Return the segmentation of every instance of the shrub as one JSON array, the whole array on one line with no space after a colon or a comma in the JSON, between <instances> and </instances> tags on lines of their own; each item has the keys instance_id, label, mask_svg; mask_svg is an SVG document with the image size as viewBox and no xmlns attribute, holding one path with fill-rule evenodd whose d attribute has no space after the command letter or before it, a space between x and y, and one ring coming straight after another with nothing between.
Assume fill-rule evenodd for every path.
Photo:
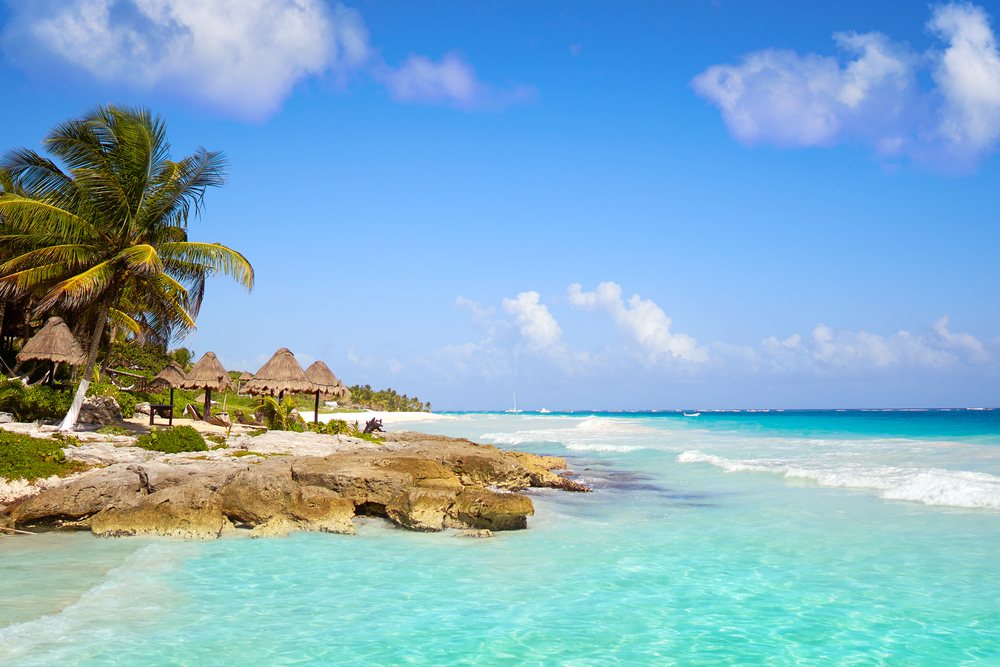
<instances>
[{"instance_id":1,"label":"shrub","mask_svg":"<svg viewBox=\"0 0 1000 667\"><path fill-rule=\"evenodd\" d=\"M67 461L59 443L52 440L34 438L24 435L0 431L0 477L8 480L25 479L29 481L54 475L64 475L86 469L86 465L78 461Z\"/></svg>"},{"instance_id":2,"label":"shrub","mask_svg":"<svg viewBox=\"0 0 1000 667\"><path fill-rule=\"evenodd\" d=\"M343 420L330 420L329 422L316 424L312 423L307 424L308 430L322 434L337 435L343 434L352 437L359 438L370 442L382 444L382 440L378 439L374 433L374 429L370 429L372 423L379 420L370 420L366 427L361 428L356 420L351 424ZM381 429L381 422L378 422L378 428Z\"/></svg>"},{"instance_id":3,"label":"shrub","mask_svg":"<svg viewBox=\"0 0 1000 667\"><path fill-rule=\"evenodd\" d=\"M149 450L167 453L173 453L203 451L208 451L205 441L199 432L190 426L177 426L166 430L159 430L153 429L150 433L140 436L136 442L136 446Z\"/></svg>"},{"instance_id":4,"label":"shrub","mask_svg":"<svg viewBox=\"0 0 1000 667\"><path fill-rule=\"evenodd\" d=\"M0 376L0 411L12 413L19 422L30 422L39 419L55 419L63 417L68 410L72 401L73 393L68 391L58 391L46 386L26 387L16 380L11 380Z\"/></svg>"}]
</instances>

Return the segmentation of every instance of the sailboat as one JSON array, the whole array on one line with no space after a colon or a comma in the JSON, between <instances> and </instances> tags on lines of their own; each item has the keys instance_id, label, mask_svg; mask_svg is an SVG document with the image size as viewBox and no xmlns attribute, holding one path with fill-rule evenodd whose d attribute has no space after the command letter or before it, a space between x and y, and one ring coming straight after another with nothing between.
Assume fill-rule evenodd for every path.
<instances>
[{"instance_id":1,"label":"sailboat","mask_svg":"<svg viewBox=\"0 0 1000 667\"><path fill-rule=\"evenodd\" d=\"M516 401L516 393L513 394L514 402L514 408L510 410L507 410L504 412L509 413L513 413L517 414L522 412L522 410L518 409Z\"/></svg>"}]
</instances>

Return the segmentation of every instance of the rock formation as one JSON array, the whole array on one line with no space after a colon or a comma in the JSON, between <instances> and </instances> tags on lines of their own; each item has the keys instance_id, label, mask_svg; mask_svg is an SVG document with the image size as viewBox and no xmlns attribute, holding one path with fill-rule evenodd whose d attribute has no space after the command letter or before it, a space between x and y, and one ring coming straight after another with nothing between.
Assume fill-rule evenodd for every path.
<instances>
[{"instance_id":1,"label":"rock formation","mask_svg":"<svg viewBox=\"0 0 1000 667\"><path fill-rule=\"evenodd\" d=\"M215 459L193 454L136 460L90 471L5 508L0 516L0 525L22 528L89 528L102 537L148 534L210 540L240 524L252 529L252 537L277 536L296 530L355 534L353 516L383 516L403 528L420 531L462 530L469 536L490 536L496 531L524 529L535 508L530 498L517 492L532 486L589 492L586 487L551 471L566 467L564 459L501 450L492 446L412 432L389 432L384 446L349 444L325 456L299 456L262 453L246 457L212 451Z\"/></svg>"}]
</instances>

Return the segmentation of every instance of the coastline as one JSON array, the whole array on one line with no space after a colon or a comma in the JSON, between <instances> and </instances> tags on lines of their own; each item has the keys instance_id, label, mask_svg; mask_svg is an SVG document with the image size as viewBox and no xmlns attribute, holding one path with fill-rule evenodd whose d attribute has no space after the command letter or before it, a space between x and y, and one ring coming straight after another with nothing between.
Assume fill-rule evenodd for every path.
<instances>
[{"instance_id":1,"label":"coastline","mask_svg":"<svg viewBox=\"0 0 1000 667\"><path fill-rule=\"evenodd\" d=\"M89 530L102 537L141 535L211 539L240 528L250 529L252 537L282 536L300 530L355 534L354 517L382 517L402 528L426 533L455 527L474 537L491 537L495 531L524 529L535 508L529 497L516 493L533 486L579 492L591 490L572 480L564 459L503 450L467 440L411 431L388 431L379 444L347 436L271 430L256 436L237 434L207 451L167 454L135 447L135 435L104 435L86 431L77 433L79 444L62 447L67 459L90 466L88 470L62 478L52 477L30 484L17 480L0 485L0 530ZM28 424L3 424L3 429L44 438L55 431ZM138 436L138 424L128 422Z\"/></svg>"}]
</instances>

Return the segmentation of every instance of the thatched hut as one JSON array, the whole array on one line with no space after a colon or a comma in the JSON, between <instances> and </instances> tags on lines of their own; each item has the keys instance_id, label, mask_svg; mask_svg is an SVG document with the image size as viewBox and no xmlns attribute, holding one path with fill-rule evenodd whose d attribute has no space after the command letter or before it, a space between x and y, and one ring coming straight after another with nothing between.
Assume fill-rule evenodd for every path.
<instances>
[{"instance_id":1,"label":"thatched hut","mask_svg":"<svg viewBox=\"0 0 1000 667\"><path fill-rule=\"evenodd\" d=\"M348 398L350 394L346 387L335 375L323 361L316 361L305 371L305 375L316 387L315 417L314 421L318 423L319 398L321 394L328 396L334 396L340 398Z\"/></svg>"},{"instance_id":2,"label":"thatched hut","mask_svg":"<svg viewBox=\"0 0 1000 667\"><path fill-rule=\"evenodd\" d=\"M268 394L273 395L277 393L280 400L285 391L313 393L315 386L306 376L300 365L288 348L281 348L259 369L252 379L248 381L245 387L246 392L256 395Z\"/></svg>"},{"instance_id":3,"label":"thatched hut","mask_svg":"<svg viewBox=\"0 0 1000 667\"><path fill-rule=\"evenodd\" d=\"M243 385L254 377L250 372L244 371L237 380L237 394L241 393Z\"/></svg>"},{"instance_id":4,"label":"thatched hut","mask_svg":"<svg viewBox=\"0 0 1000 667\"><path fill-rule=\"evenodd\" d=\"M81 347L62 318L58 317L50 317L40 331L26 343L17 356L17 360L22 363L29 360L51 361L52 365L49 383L53 381L58 363L67 363L73 366L83 365L87 359Z\"/></svg>"},{"instance_id":5,"label":"thatched hut","mask_svg":"<svg viewBox=\"0 0 1000 667\"><path fill-rule=\"evenodd\" d=\"M232 383L230 377L213 352L207 352L187 375L181 386L186 389L205 389L204 414L205 419L211 416L211 390L223 391L232 388Z\"/></svg>"},{"instance_id":6,"label":"thatched hut","mask_svg":"<svg viewBox=\"0 0 1000 667\"><path fill-rule=\"evenodd\" d=\"M170 387L170 404L173 405L174 401L174 389L181 387L186 379L184 372L178 363L174 362L170 362L161 372L150 381L150 386L158 389Z\"/></svg>"}]
</instances>

